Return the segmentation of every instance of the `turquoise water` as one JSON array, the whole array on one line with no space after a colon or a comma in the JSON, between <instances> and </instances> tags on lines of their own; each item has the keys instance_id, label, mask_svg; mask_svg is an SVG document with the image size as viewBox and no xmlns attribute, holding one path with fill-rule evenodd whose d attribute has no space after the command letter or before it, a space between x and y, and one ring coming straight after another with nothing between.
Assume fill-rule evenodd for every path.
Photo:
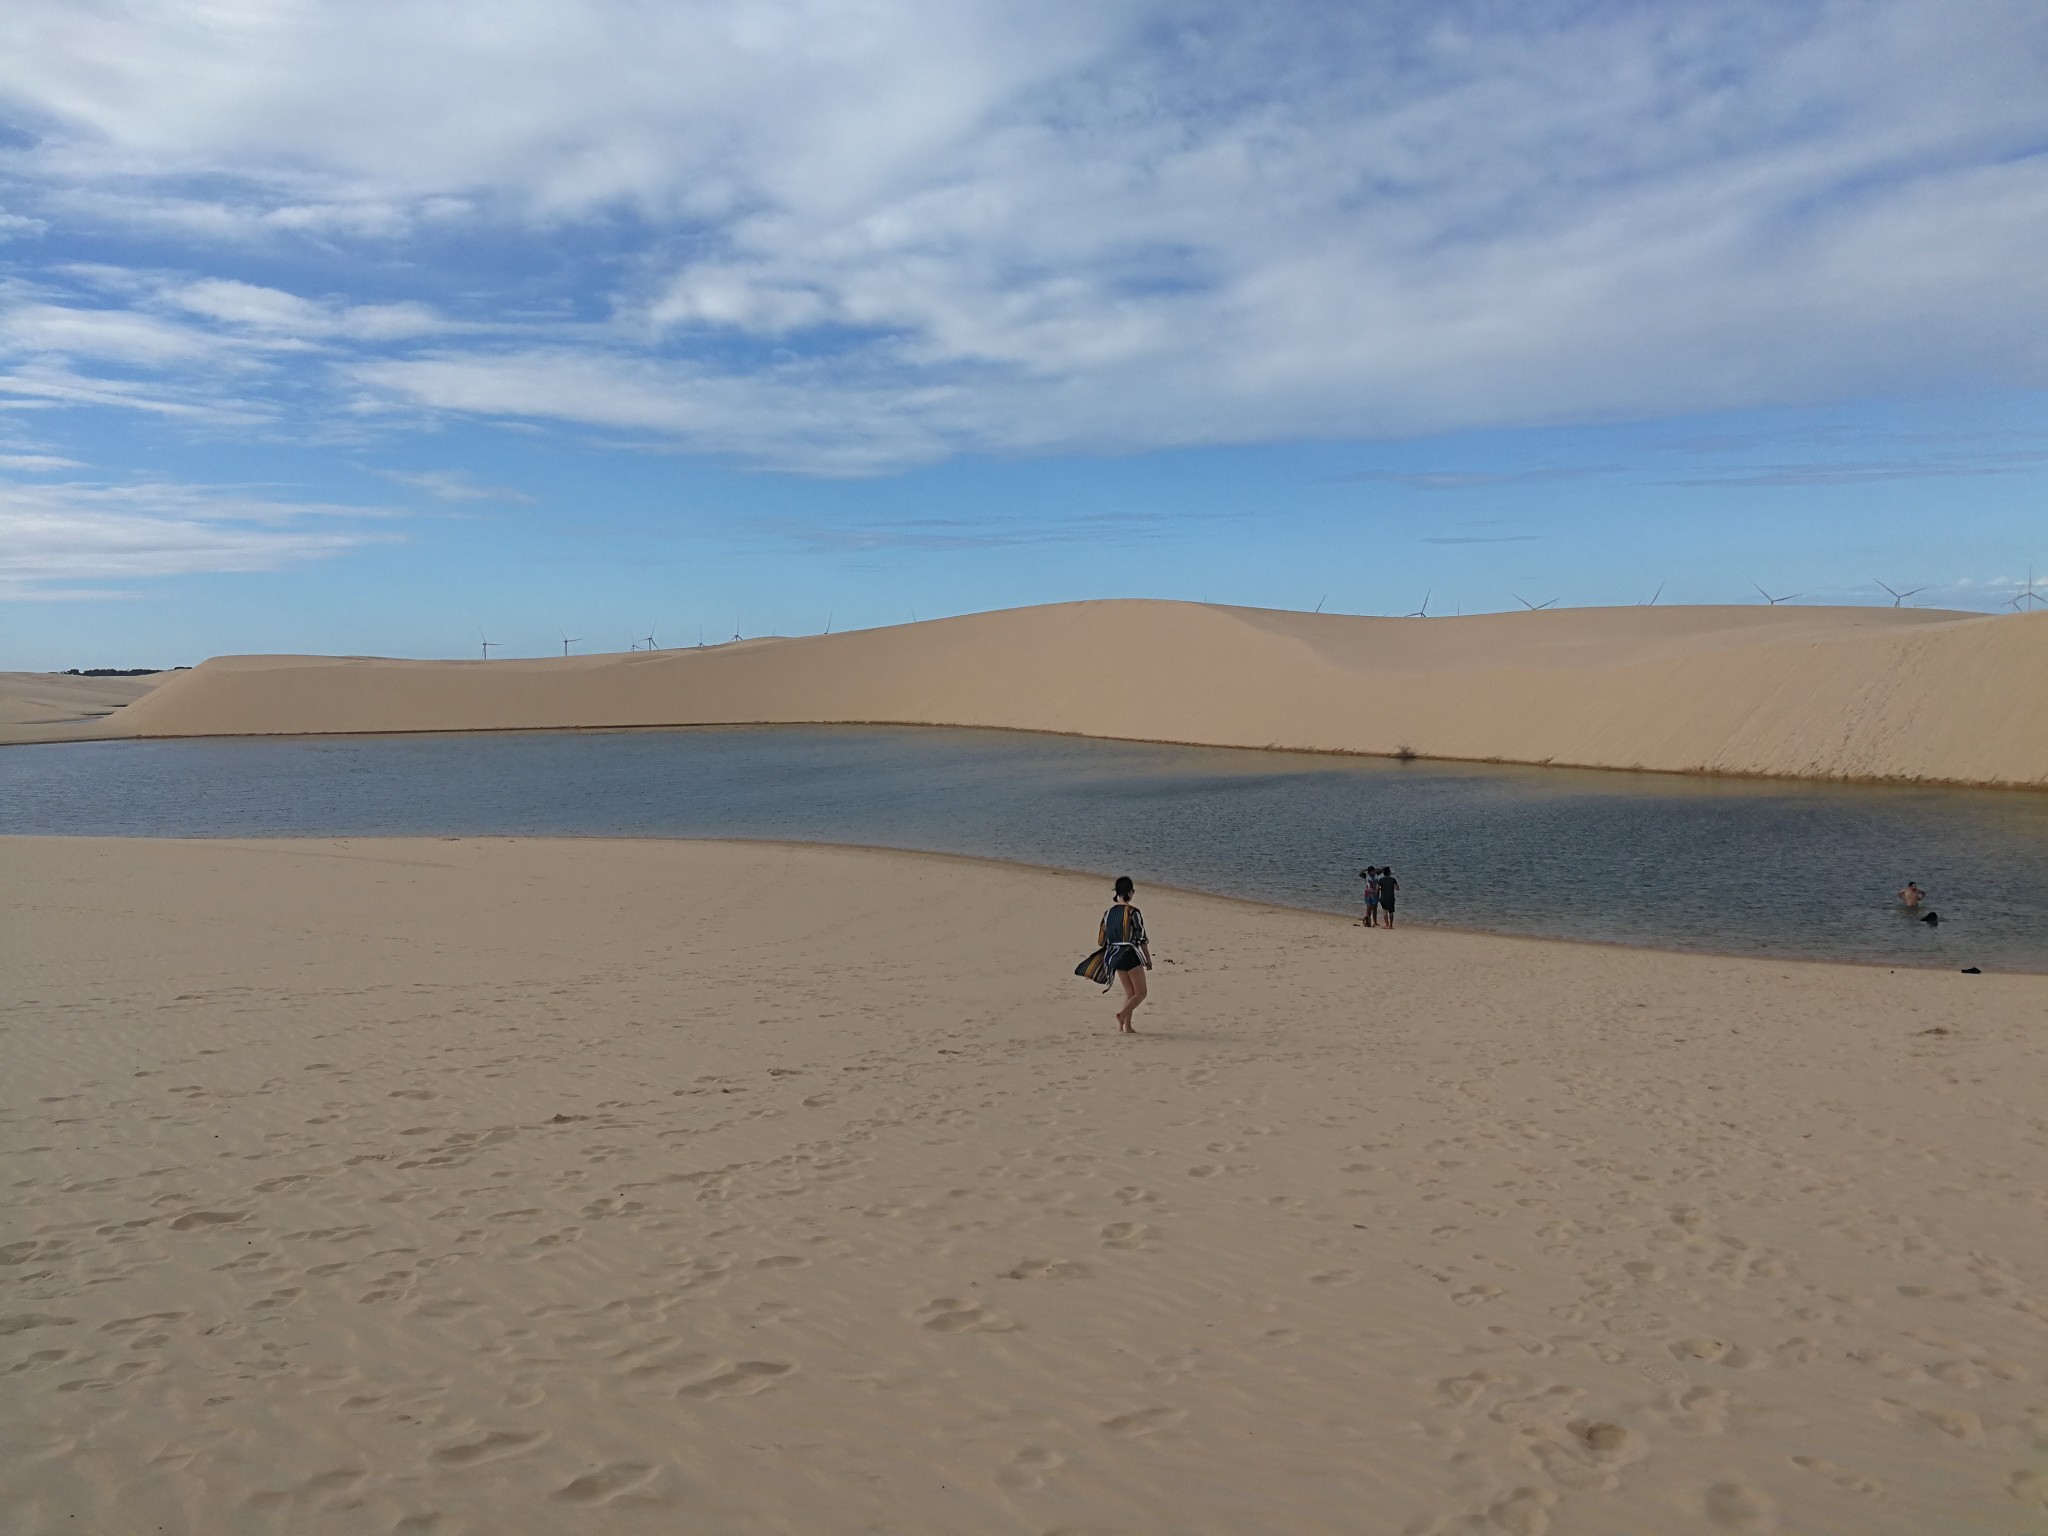
<instances>
[{"instance_id":1,"label":"turquoise water","mask_svg":"<svg viewBox=\"0 0 2048 1536\"><path fill-rule=\"evenodd\" d=\"M1403 921L1644 945L1912 965L2048 970L2048 796L2029 793L1886 789L1170 747L1012 733L903 728L774 727L573 733L81 743L0 750L0 832L160 836L497 834L798 839L917 848L1071 868L1317 909L1355 912L1363 864L1392 864L1401 880ZM1934 928L1901 915L1890 895L1909 877L1928 889L1945 922Z\"/></svg>"}]
</instances>

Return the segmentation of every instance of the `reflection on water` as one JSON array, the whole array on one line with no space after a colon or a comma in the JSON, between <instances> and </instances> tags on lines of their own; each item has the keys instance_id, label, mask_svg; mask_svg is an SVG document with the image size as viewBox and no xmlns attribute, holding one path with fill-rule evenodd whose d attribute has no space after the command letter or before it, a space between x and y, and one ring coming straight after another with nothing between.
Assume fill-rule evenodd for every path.
<instances>
[{"instance_id":1,"label":"reflection on water","mask_svg":"<svg viewBox=\"0 0 2048 1536\"><path fill-rule=\"evenodd\" d=\"M1355 910L1362 864L1393 864L1403 884L1403 919L1534 934L1742 952L2009 969L2048 969L2048 796L2017 792L1884 789L1183 748L1007 733L902 728L770 727L418 737L83 743L0 750L0 832L184 836L478 834L756 837L882 844L1068 867L1313 908ZM1900 914L1890 895L1909 877L1928 888L1945 922L1933 928Z\"/></svg>"}]
</instances>

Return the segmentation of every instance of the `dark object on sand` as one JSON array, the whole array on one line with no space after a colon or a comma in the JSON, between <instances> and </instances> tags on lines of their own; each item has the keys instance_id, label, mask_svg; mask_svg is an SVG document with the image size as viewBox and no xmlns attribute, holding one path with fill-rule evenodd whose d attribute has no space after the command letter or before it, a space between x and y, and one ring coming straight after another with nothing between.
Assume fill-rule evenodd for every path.
<instances>
[{"instance_id":1,"label":"dark object on sand","mask_svg":"<svg viewBox=\"0 0 2048 1536\"><path fill-rule=\"evenodd\" d=\"M1973 975L1982 974L1981 968L1974 966L1962 968L1960 974L1969 974Z\"/></svg>"},{"instance_id":2,"label":"dark object on sand","mask_svg":"<svg viewBox=\"0 0 2048 1536\"><path fill-rule=\"evenodd\" d=\"M1932 925L1938 925L1941 920L1938 912L1934 911L1930 911L1919 918L1921 922Z\"/></svg>"}]
</instances>

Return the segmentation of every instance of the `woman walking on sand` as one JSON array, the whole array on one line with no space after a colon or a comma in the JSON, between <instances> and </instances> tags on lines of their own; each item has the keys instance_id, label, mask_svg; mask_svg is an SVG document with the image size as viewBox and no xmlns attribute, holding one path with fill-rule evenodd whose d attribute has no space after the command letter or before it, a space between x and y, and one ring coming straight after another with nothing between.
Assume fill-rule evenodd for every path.
<instances>
[{"instance_id":1,"label":"woman walking on sand","mask_svg":"<svg viewBox=\"0 0 2048 1536\"><path fill-rule=\"evenodd\" d=\"M1119 876L1114 885L1114 903L1103 915L1097 940L1103 948L1106 974L1121 977L1126 1001L1115 1015L1120 1033L1136 1033L1131 1016L1146 999L1149 990L1145 974L1152 966L1148 938L1141 912L1132 903L1135 887L1129 876Z\"/></svg>"}]
</instances>

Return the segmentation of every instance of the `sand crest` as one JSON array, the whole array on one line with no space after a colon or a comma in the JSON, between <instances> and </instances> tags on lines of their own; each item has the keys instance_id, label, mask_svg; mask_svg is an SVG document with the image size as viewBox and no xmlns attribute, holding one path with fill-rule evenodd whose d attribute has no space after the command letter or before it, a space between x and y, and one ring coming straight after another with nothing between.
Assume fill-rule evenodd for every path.
<instances>
[{"instance_id":1,"label":"sand crest","mask_svg":"<svg viewBox=\"0 0 2048 1536\"><path fill-rule=\"evenodd\" d=\"M99 724L117 710L150 692L171 674L161 673L136 677L82 677L64 673L0 672L0 744L80 738L98 734Z\"/></svg>"},{"instance_id":2,"label":"sand crest","mask_svg":"<svg viewBox=\"0 0 2048 1536\"><path fill-rule=\"evenodd\" d=\"M375 732L778 722L866 722L994 727L1173 742L1661 770L2000 785L2048 785L2048 613L1999 617L1884 608L1757 607L1584 609L1422 620L1299 614L1185 603L1113 601L1026 608L846 634L667 652L488 662L409 662L370 658L224 657L180 675L106 724L108 733L153 736Z\"/></svg>"},{"instance_id":3,"label":"sand crest","mask_svg":"<svg viewBox=\"0 0 2048 1536\"><path fill-rule=\"evenodd\" d=\"M1162 891L1140 891L1162 958L1139 1038L1114 1038L1105 999L1067 973L1092 935L1102 882L968 861L791 846L469 840L228 842L0 839L0 964L8 1182L0 1263L1 1474L12 1532L325 1533L1048 1532L1914 1536L2048 1527L2048 1134L2038 1096L2048 1052L2048 980L1701 957L1399 930Z\"/></svg>"}]
</instances>

